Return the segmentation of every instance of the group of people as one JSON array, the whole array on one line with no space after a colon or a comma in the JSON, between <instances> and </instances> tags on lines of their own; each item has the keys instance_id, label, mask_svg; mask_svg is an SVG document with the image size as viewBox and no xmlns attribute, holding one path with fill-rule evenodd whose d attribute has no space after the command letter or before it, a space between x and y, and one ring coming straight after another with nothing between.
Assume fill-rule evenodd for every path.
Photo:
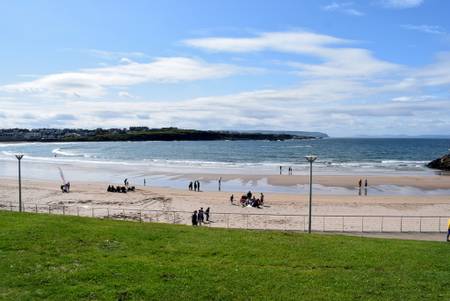
<instances>
[{"instance_id":1,"label":"group of people","mask_svg":"<svg viewBox=\"0 0 450 301\"><path fill-rule=\"evenodd\" d=\"M188 188L190 191L195 191L199 192L200 190L200 182L197 180L193 182L192 181L189 183Z\"/></svg>"},{"instance_id":2,"label":"group of people","mask_svg":"<svg viewBox=\"0 0 450 301\"><path fill-rule=\"evenodd\" d=\"M290 165L288 168L288 175L293 175L293 169ZM279 171L281 176L283 171L283 166L279 166Z\"/></svg>"},{"instance_id":3,"label":"group of people","mask_svg":"<svg viewBox=\"0 0 450 301\"><path fill-rule=\"evenodd\" d=\"M130 191L135 191L135 186L119 186L109 185L107 189L107 192L113 192L126 193Z\"/></svg>"},{"instance_id":4,"label":"group of people","mask_svg":"<svg viewBox=\"0 0 450 301\"><path fill-rule=\"evenodd\" d=\"M242 195L240 200L239 203L242 207L252 207L261 208L264 204L264 194L260 192L260 196L258 199L250 190L246 195ZM230 203L234 205L234 196L233 193L230 197Z\"/></svg>"},{"instance_id":5,"label":"group of people","mask_svg":"<svg viewBox=\"0 0 450 301\"><path fill-rule=\"evenodd\" d=\"M359 190L359 196L361 196L362 192L363 180L361 179L360 178L358 182ZM364 195L367 196L368 181L367 178L364 181Z\"/></svg>"},{"instance_id":6,"label":"group of people","mask_svg":"<svg viewBox=\"0 0 450 301\"><path fill-rule=\"evenodd\" d=\"M205 210L204 211L202 206L198 211L196 209L193 213L192 218L192 225L195 226L200 226L206 222L207 222L209 223L210 219L210 207L209 207Z\"/></svg>"},{"instance_id":7,"label":"group of people","mask_svg":"<svg viewBox=\"0 0 450 301\"><path fill-rule=\"evenodd\" d=\"M69 193L70 189L70 182L68 182L60 186L61 191L64 193Z\"/></svg>"}]
</instances>

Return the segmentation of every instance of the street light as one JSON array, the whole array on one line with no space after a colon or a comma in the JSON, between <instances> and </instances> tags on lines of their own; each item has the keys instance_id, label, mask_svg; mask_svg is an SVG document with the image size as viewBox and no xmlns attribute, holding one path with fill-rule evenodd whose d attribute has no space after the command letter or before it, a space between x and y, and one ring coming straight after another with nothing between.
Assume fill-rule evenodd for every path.
<instances>
[{"instance_id":1,"label":"street light","mask_svg":"<svg viewBox=\"0 0 450 301\"><path fill-rule=\"evenodd\" d=\"M305 156L305 158L310 164L310 169L309 190L309 216L308 233L311 233L312 218L312 166L313 162L317 159L317 156L311 155L307 155L309 156Z\"/></svg>"},{"instance_id":2,"label":"street light","mask_svg":"<svg viewBox=\"0 0 450 301\"><path fill-rule=\"evenodd\" d=\"M19 212L22 212L22 205L21 188L21 159L22 159L24 155L22 154L16 154L15 156L18 160L18 172L19 190Z\"/></svg>"}]
</instances>

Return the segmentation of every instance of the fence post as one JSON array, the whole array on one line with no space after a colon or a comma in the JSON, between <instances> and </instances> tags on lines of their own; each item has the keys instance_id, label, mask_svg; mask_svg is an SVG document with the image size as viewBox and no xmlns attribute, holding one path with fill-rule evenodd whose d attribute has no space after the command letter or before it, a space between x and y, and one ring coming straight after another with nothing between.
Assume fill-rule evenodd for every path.
<instances>
[{"instance_id":1,"label":"fence post","mask_svg":"<svg viewBox=\"0 0 450 301\"><path fill-rule=\"evenodd\" d=\"M422 231L422 217L419 217L419 233L423 232Z\"/></svg>"},{"instance_id":2,"label":"fence post","mask_svg":"<svg viewBox=\"0 0 450 301\"><path fill-rule=\"evenodd\" d=\"M176 224L176 213L174 210L173 215L173 224Z\"/></svg>"},{"instance_id":3,"label":"fence post","mask_svg":"<svg viewBox=\"0 0 450 301\"><path fill-rule=\"evenodd\" d=\"M381 233L383 233L384 223L384 218L382 215L381 224Z\"/></svg>"},{"instance_id":4,"label":"fence post","mask_svg":"<svg viewBox=\"0 0 450 301\"><path fill-rule=\"evenodd\" d=\"M108 218L110 218L110 214L109 207L107 209L107 214Z\"/></svg>"},{"instance_id":5,"label":"fence post","mask_svg":"<svg viewBox=\"0 0 450 301\"><path fill-rule=\"evenodd\" d=\"M441 227L441 217L438 217L438 233L442 232L440 231Z\"/></svg>"},{"instance_id":6,"label":"fence post","mask_svg":"<svg viewBox=\"0 0 450 301\"><path fill-rule=\"evenodd\" d=\"M229 229L229 216L227 213L226 215L227 229Z\"/></svg>"},{"instance_id":7,"label":"fence post","mask_svg":"<svg viewBox=\"0 0 450 301\"><path fill-rule=\"evenodd\" d=\"M13 211L12 202L8 202L10 203L10 211Z\"/></svg>"},{"instance_id":8,"label":"fence post","mask_svg":"<svg viewBox=\"0 0 450 301\"><path fill-rule=\"evenodd\" d=\"M48 207L48 214L51 214L51 209L49 204Z\"/></svg>"},{"instance_id":9,"label":"fence post","mask_svg":"<svg viewBox=\"0 0 450 301\"><path fill-rule=\"evenodd\" d=\"M402 228L403 222L403 216L401 216L400 219L400 233L404 232L403 231L403 226Z\"/></svg>"},{"instance_id":10,"label":"fence post","mask_svg":"<svg viewBox=\"0 0 450 301\"><path fill-rule=\"evenodd\" d=\"M342 216L342 232L345 232L345 218L346 217Z\"/></svg>"},{"instance_id":11,"label":"fence post","mask_svg":"<svg viewBox=\"0 0 450 301\"><path fill-rule=\"evenodd\" d=\"M64 204L62 208L63 210L63 215L65 215L65 208Z\"/></svg>"},{"instance_id":12,"label":"fence post","mask_svg":"<svg viewBox=\"0 0 450 301\"><path fill-rule=\"evenodd\" d=\"M79 216L79 207L77 205L77 216Z\"/></svg>"},{"instance_id":13,"label":"fence post","mask_svg":"<svg viewBox=\"0 0 450 301\"><path fill-rule=\"evenodd\" d=\"M246 214L246 229L248 229L248 214Z\"/></svg>"},{"instance_id":14,"label":"fence post","mask_svg":"<svg viewBox=\"0 0 450 301\"><path fill-rule=\"evenodd\" d=\"M362 216L361 219L361 232L364 233L364 216Z\"/></svg>"},{"instance_id":15,"label":"fence post","mask_svg":"<svg viewBox=\"0 0 450 301\"><path fill-rule=\"evenodd\" d=\"M323 216L323 227L322 231L325 232L325 216Z\"/></svg>"},{"instance_id":16,"label":"fence post","mask_svg":"<svg viewBox=\"0 0 450 301\"><path fill-rule=\"evenodd\" d=\"M139 219L141 223L142 221L142 210L140 210L139 213Z\"/></svg>"},{"instance_id":17,"label":"fence post","mask_svg":"<svg viewBox=\"0 0 450 301\"><path fill-rule=\"evenodd\" d=\"M92 213L91 214L93 218L94 216L94 208L91 208Z\"/></svg>"}]
</instances>

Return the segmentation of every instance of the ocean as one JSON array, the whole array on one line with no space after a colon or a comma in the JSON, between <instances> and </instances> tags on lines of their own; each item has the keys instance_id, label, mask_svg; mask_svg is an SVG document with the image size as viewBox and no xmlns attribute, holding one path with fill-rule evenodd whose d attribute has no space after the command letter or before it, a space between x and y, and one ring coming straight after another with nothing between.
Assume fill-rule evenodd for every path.
<instances>
[{"instance_id":1,"label":"ocean","mask_svg":"<svg viewBox=\"0 0 450 301\"><path fill-rule=\"evenodd\" d=\"M296 173L307 172L308 165L303 156L314 153L318 158L314 165L316 172L327 174L349 174L362 173L366 174L391 173L397 174L402 173L434 173L425 166L426 163L447 153L450 146L450 139L398 139L328 138L326 139L274 141L192 141L108 142L44 143L0 143L0 160L15 160L14 153L23 153L28 161L60 163L88 164L97 165L106 163L150 167L160 171L189 172L195 171L210 172L248 173L253 174L278 172L280 165L286 167L291 166Z\"/></svg>"},{"instance_id":2,"label":"ocean","mask_svg":"<svg viewBox=\"0 0 450 301\"><path fill-rule=\"evenodd\" d=\"M60 168L69 180L121 183L125 177L138 185L142 185L145 178L149 185L181 188L185 188L192 174L218 174L255 175L262 176L279 174L279 167L283 166L283 174L287 174L288 167L292 167L294 175L307 175L310 168L304 156L310 154L318 155L318 159L314 164L314 174L325 175L360 175L364 177L372 175L406 175L423 176L441 173L426 167L426 163L447 153L450 146L450 139L399 139L327 138L325 139L270 141L174 141L128 142L81 142L59 143L0 143L0 177L16 178L17 174L17 161L13 154L24 153L22 173L24 178L47 180L60 180ZM271 186L264 177L256 181L240 180L229 180L224 183L225 190L234 191L250 189L258 189L265 191L295 193L308 191L307 185L283 186ZM417 194L450 194L450 190L434 191L423 191L410 187L380 186L371 188L370 194ZM315 191L326 194L351 194L355 192L341 187L325 187L315 184ZM207 190L216 190L217 183L204 178L202 187Z\"/></svg>"}]
</instances>

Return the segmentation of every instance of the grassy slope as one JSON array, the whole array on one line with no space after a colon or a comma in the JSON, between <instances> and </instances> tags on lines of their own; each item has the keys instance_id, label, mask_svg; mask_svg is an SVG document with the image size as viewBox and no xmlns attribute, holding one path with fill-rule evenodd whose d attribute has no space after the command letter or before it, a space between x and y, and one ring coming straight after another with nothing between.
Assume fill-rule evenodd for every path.
<instances>
[{"instance_id":1,"label":"grassy slope","mask_svg":"<svg viewBox=\"0 0 450 301\"><path fill-rule=\"evenodd\" d=\"M27 299L94 299L121 300L132 299L189 300L266 299L346 300L450 300L450 244L430 242L402 241L326 235L310 235L290 233L211 229L159 224L148 224L80 218L0 212L0 299L20 300Z\"/></svg>"}]
</instances>

